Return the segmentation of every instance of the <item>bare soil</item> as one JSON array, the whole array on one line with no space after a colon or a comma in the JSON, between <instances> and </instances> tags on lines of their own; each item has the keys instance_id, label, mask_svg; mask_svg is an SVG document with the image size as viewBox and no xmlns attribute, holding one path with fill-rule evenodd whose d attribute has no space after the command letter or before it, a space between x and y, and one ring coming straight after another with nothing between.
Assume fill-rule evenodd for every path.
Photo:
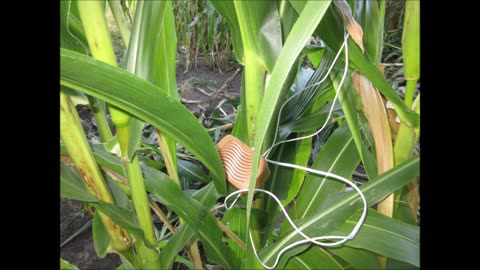
<instances>
[{"instance_id":1,"label":"bare soil","mask_svg":"<svg viewBox=\"0 0 480 270\"><path fill-rule=\"evenodd\" d=\"M235 76L236 68L222 73L217 70L212 70L203 59L198 59L197 69L194 67L184 74L184 67L180 65L177 66L177 87L182 90L181 98L186 107L197 115L197 117L208 117L214 107L224 98L230 99L238 96L240 91L241 75L241 70ZM103 258L99 258L95 252L90 225L86 229L66 244L60 250L60 256L64 259L75 265L80 269L116 269L121 263L120 258L114 254L110 254ZM60 223L65 224L69 221L68 226L60 230L60 242L62 243L86 224L92 219L91 215L83 209L83 203L62 198L60 201ZM98 134L91 111L86 106L78 107L82 123L89 139L99 135ZM231 104L226 104L221 107L226 114L233 114L233 108ZM227 80L228 82L218 94L214 96L209 96L216 90L222 87ZM175 265L175 269L179 269L181 265ZM206 94L202 93L202 89Z\"/></svg>"}]
</instances>

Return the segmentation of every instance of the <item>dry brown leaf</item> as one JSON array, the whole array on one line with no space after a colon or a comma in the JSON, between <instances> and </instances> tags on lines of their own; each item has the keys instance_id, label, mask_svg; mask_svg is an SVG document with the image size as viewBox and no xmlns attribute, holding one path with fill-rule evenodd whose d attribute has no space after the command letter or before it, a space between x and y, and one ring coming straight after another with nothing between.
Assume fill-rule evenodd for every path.
<instances>
[{"instance_id":1,"label":"dry brown leaf","mask_svg":"<svg viewBox=\"0 0 480 270\"><path fill-rule=\"evenodd\" d=\"M412 211L412 213L415 218L416 221L417 219L417 215L420 201L419 194L419 185L418 178L415 178L415 179L408 183L407 188L408 186L407 200L410 207Z\"/></svg>"},{"instance_id":2,"label":"dry brown leaf","mask_svg":"<svg viewBox=\"0 0 480 270\"><path fill-rule=\"evenodd\" d=\"M353 73L352 78L355 90L359 93L363 106L363 110L368 121L368 124L372 132L374 139L376 151L378 172L379 175L391 169L394 165L393 152L393 148L390 127L386 110L382 97L377 89L373 87L373 86L369 80L359 72ZM391 217L393 214L393 194L391 194L380 203L379 202L377 209L379 212Z\"/></svg>"},{"instance_id":3,"label":"dry brown leaf","mask_svg":"<svg viewBox=\"0 0 480 270\"><path fill-rule=\"evenodd\" d=\"M345 26L347 30L351 37L354 41L360 48L363 54L364 53L363 38L363 31L360 25L357 23L352 14L351 9L347 2L344 0L340 0L342 1L333 1L333 2L338 9L339 11Z\"/></svg>"},{"instance_id":4,"label":"dry brown leaf","mask_svg":"<svg viewBox=\"0 0 480 270\"><path fill-rule=\"evenodd\" d=\"M381 96L387 112L389 124L390 124L392 135L392 142L394 142L398 133L399 125L400 124L396 121L397 117L396 111L394 109L392 104L392 106L388 106L387 102L389 101L380 93ZM384 65L380 65L379 68L381 73L384 75L384 71L385 67Z\"/></svg>"},{"instance_id":5,"label":"dry brown leaf","mask_svg":"<svg viewBox=\"0 0 480 270\"><path fill-rule=\"evenodd\" d=\"M398 133L399 128L399 124L396 120L398 116L397 116L396 112L393 107L391 107L387 106L387 99L382 95L383 102L384 102L388 117L388 120L391 128L392 136L392 141L394 142Z\"/></svg>"}]
</instances>

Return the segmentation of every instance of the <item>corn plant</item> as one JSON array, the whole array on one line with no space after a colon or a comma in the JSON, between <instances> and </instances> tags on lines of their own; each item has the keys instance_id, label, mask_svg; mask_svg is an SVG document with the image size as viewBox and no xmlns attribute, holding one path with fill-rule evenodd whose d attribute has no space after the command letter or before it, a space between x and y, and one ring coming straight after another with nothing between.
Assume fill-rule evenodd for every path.
<instances>
[{"instance_id":1,"label":"corn plant","mask_svg":"<svg viewBox=\"0 0 480 270\"><path fill-rule=\"evenodd\" d=\"M226 211L223 198L235 190L226 180L224 168L211 135L179 101L175 78L176 46L174 3L167 1L137 1L131 28L121 35L127 48L125 59L120 63L116 62L105 18L105 9L112 8L112 13L124 11L112 0L105 5L99 1L61 1L60 97L61 103L61 197L84 201L95 209L92 228L95 248L99 257L112 253L120 255L123 269L172 269L174 262L182 262L190 268L261 269L267 267L278 269L362 269L419 268L419 228L417 224L419 173L419 156L412 153L419 136L419 97L414 91L419 75L419 2L410 0L406 3L403 38L403 56L408 84L405 100L398 96L382 73L383 30L386 1L208 1L227 22L231 32L231 40L237 61L244 66L240 101L232 134L254 150L247 195L239 199L234 207ZM368 181L359 184L368 205L366 219L355 237L340 246L328 247L306 243L281 252L286 247L303 238L281 216L282 212L273 198L254 192L259 162L265 152L269 160L276 161L269 165L271 174L262 188L277 196L283 206L288 208L288 216L307 236L346 235L356 225L363 211L360 196L344 184L329 177L283 166L278 162L303 166L351 179L360 163L365 170ZM82 129L74 104L79 97L89 103L97 119L104 118L107 106L116 131L112 133L107 125L98 127L106 134L99 145L88 142ZM182 190L181 179L201 183L193 190ZM186 161L178 151L180 144L197 163ZM145 146L162 159L150 159L140 152ZM163 221L161 228L154 227L151 210ZM322 126L319 136L293 141L313 133ZM146 141L145 122L154 127ZM115 20L119 26L127 15L117 14ZM307 58L312 68L303 65Z\"/></svg>"},{"instance_id":2,"label":"corn plant","mask_svg":"<svg viewBox=\"0 0 480 270\"><path fill-rule=\"evenodd\" d=\"M185 52L185 72L193 67L197 68L198 57L202 56L211 68L218 67L220 70L229 68L229 60L232 56L231 43L230 38L231 34L223 17L217 13L210 2L205 0L183 0L174 2L174 7L176 26L181 51Z\"/></svg>"}]
</instances>

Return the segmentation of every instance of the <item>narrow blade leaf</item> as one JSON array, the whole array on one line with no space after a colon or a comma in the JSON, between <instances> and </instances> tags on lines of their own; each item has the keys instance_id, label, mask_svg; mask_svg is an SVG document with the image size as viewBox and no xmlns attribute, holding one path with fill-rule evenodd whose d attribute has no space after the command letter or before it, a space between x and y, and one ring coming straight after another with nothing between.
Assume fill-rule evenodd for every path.
<instances>
[{"instance_id":1,"label":"narrow blade leaf","mask_svg":"<svg viewBox=\"0 0 480 270\"><path fill-rule=\"evenodd\" d=\"M194 154L210 171L213 176L216 189L221 195L226 193L226 183L222 164L215 147L208 134L193 115L179 102L167 96L153 85L124 70L112 66L83 55L67 50L61 49L61 84L73 88L104 100L109 103L129 112L142 120L150 123L161 131L172 136Z\"/></svg>"}]
</instances>

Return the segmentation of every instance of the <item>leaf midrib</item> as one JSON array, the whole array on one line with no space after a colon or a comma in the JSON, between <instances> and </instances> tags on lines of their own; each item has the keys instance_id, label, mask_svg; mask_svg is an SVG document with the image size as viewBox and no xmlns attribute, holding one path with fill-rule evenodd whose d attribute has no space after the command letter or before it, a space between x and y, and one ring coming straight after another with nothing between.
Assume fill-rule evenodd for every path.
<instances>
[{"instance_id":1,"label":"leaf midrib","mask_svg":"<svg viewBox=\"0 0 480 270\"><path fill-rule=\"evenodd\" d=\"M327 178L325 175L320 181L320 183L314 195L308 204L301 217L303 219L313 204L314 202L314 198L316 198L321 189L325 183ZM351 142L353 139L353 137L350 137L350 138L333 161L327 172L331 172L336 165L340 158L349 146Z\"/></svg>"},{"instance_id":2,"label":"leaf midrib","mask_svg":"<svg viewBox=\"0 0 480 270\"><path fill-rule=\"evenodd\" d=\"M323 214L315 217L301 225L297 227L302 230L316 222L325 216L329 214L341 206L347 203L355 197L359 195L358 194L350 190L351 195L340 201L338 203L331 206L329 210L327 208ZM289 234L275 243L277 245L273 249L264 256L264 261L267 261L286 243L295 236L298 234L294 231ZM372 185L361 191L364 193L369 190L375 187L383 181L374 181ZM402 170L397 170L392 173L391 177L397 174L402 172ZM357 200L361 198L358 196Z\"/></svg>"},{"instance_id":3,"label":"leaf midrib","mask_svg":"<svg viewBox=\"0 0 480 270\"><path fill-rule=\"evenodd\" d=\"M381 227L375 226L371 224L365 223L362 226L371 228L375 230L382 231L389 234L393 235L406 240L410 242L416 244L414 245L419 245L420 243L408 237L393 231L387 230ZM357 223L350 220L347 220L346 224L347 223L356 225L355 224Z\"/></svg>"}]
</instances>

